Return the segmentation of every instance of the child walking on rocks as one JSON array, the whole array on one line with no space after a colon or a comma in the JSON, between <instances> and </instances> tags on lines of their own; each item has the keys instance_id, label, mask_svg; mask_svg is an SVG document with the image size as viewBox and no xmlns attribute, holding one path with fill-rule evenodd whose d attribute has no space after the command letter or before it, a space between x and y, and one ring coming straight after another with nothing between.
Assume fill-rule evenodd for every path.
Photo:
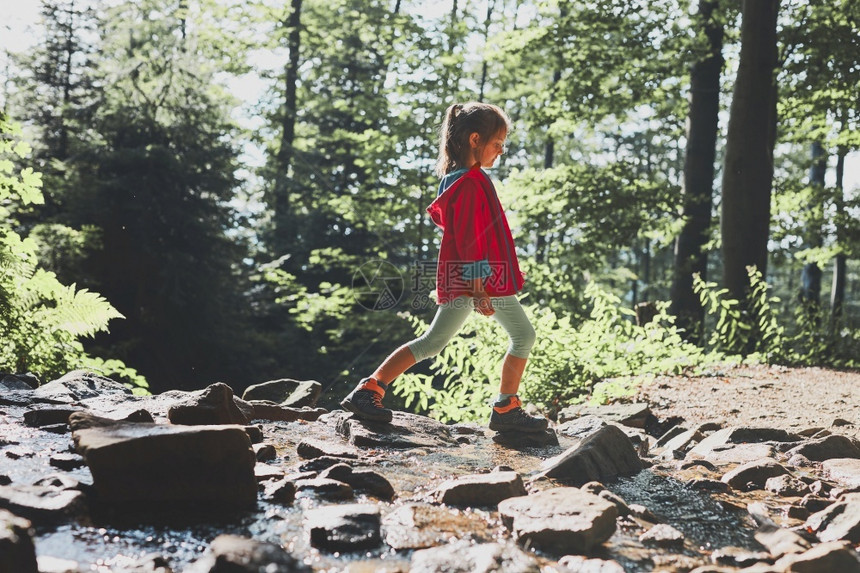
<instances>
[{"instance_id":1,"label":"child walking on rocks","mask_svg":"<svg viewBox=\"0 0 860 573\"><path fill-rule=\"evenodd\" d=\"M361 380L357 386L340 404L359 418L372 421L391 422L392 410L383 407L382 400L390 383L417 362L438 354L461 327L472 311L495 318L507 332L511 340L502 365L499 395L492 409L488 428L497 431L543 432L547 427L547 419L527 414L522 408L517 392L535 337L535 331L515 295L522 289L524 279L520 271L511 232L493 184L481 167L491 168L504 150L504 145L511 123L506 113L497 106L475 102L449 106L440 132L440 148L436 171L441 180L437 197L427 209L433 221L443 232L436 272L437 312L429 328L422 336L399 347L368 377Z\"/></svg>"}]
</instances>

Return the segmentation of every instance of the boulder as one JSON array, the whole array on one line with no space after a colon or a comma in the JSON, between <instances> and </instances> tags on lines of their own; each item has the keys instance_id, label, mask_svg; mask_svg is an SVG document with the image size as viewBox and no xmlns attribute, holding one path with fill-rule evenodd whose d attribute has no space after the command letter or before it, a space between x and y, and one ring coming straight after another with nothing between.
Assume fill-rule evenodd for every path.
<instances>
[{"instance_id":1,"label":"boulder","mask_svg":"<svg viewBox=\"0 0 860 573\"><path fill-rule=\"evenodd\" d=\"M797 455L801 455L810 460L815 461L823 461L835 458L849 458L856 459L860 458L860 449L856 441L842 435L834 434L819 439L811 440L786 452L790 456Z\"/></svg>"},{"instance_id":2,"label":"boulder","mask_svg":"<svg viewBox=\"0 0 860 573\"><path fill-rule=\"evenodd\" d=\"M38 386L38 381L36 381L35 385L30 382L26 379L12 374L0 374L0 390L5 392L10 391L24 391L26 392L31 391Z\"/></svg>"},{"instance_id":3,"label":"boulder","mask_svg":"<svg viewBox=\"0 0 860 573\"><path fill-rule=\"evenodd\" d=\"M389 481L382 475L368 469L355 469L346 464L337 464L328 468L321 473L319 477L333 479L350 485L354 490L364 492L382 500L390 500L394 498L395 492L393 487Z\"/></svg>"},{"instance_id":4,"label":"boulder","mask_svg":"<svg viewBox=\"0 0 860 573\"><path fill-rule=\"evenodd\" d=\"M595 546L609 539L615 530L618 511L614 504L595 495L570 487L559 487L526 496L510 498L499 503L499 512L504 523L519 544L558 554L587 553Z\"/></svg>"},{"instance_id":5,"label":"boulder","mask_svg":"<svg viewBox=\"0 0 860 573\"><path fill-rule=\"evenodd\" d=\"M312 546L323 551L334 552L355 551L377 547L381 542L381 519L379 506L364 504L348 504L346 505L327 506L306 511L304 517L306 530Z\"/></svg>"},{"instance_id":6,"label":"boulder","mask_svg":"<svg viewBox=\"0 0 860 573\"><path fill-rule=\"evenodd\" d=\"M535 478L554 478L578 485L591 481L598 481L619 475L634 473L642 469L643 465L635 450L631 441L620 429L613 425L607 425L600 428L579 443L559 455L544 462L542 471Z\"/></svg>"},{"instance_id":7,"label":"boulder","mask_svg":"<svg viewBox=\"0 0 860 573\"><path fill-rule=\"evenodd\" d=\"M495 543L473 544L468 541L458 541L447 545L417 551L413 554L409 569L410 573L436 573L444 571L446 573L538 573L542 570L535 558L516 547Z\"/></svg>"},{"instance_id":8,"label":"boulder","mask_svg":"<svg viewBox=\"0 0 860 573\"><path fill-rule=\"evenodd\" d=\"M766 481L764 489L777 495L788 497L789 496L803 496L809 493L809 487L806 483L787 474L782 475L770 478Z\"/></svg>"},{"instance_id":9,"label":"boulder","mask_svg":"<svg viewBox=\"0 0 860 573\"><path fill-rule=\"evenodd\" d=\"M783 570L787 573L860 573L860 559L855 551L841 543L834 542L820 544L799 555L793 556L789 559L778 561L775 566L780 566L783 562L789 565Z\"/></svg>"},{"instance_id":10,"label":"boulder","mask_svg":"<svg viewBox=\"0 0 860 573\"><path fill-rule=\"evenodd\" d=\"M807 540L791 530L779 527L772 523L765 523L759 528L754 535L755 539L770 552L773 556L778 557L788 554L799 554L809 549L811 545Z\"/></svg>"},{"instance_id":11,"label":"boulder","mask_svg":"<svg viewBox=\"0 0 860 573\"><path fill-rule=\"evenodd\" d=\"M247 425L253 417L254 407L234 397L232 389L224 383L215 383L200 391L187 393L185 400L170 407L167 416L171 423L186 425L203 425L236 424Z\"/></svg>"},{"instance_id":12,"label":"boulder","mask_svg":"<svg viewBox=\"0 0 860 573\"><path fill-rule=\"evenodd\" d=\"M206 555L184 570L188 573L310 573L313 569L286 551L279 545L233 535L219 535L212 542Z\"/></svg>"},{"instance_id":13,"label":"boulder","mask_svg":"<svg viewBox=\"0 0 860 573\"><path fill-rule=\"evenodd\" d=\"M765 458L744 464L726 473L720 480L736 489L745 490L751 486L760 489L764 487L768 479L774 477L790 473L784 466L769 458Z\"/></svg>"},{"instance_id":14,"label":"boulder","mask_svg":"<svg viewBox=\"0 0 860 573\"><path fill-rule=\"evenodd\" d=\"M322 384L316 381L310 380L302 381L290 379L278 379L249 386L242 395L242 399L248 401L261 400L296 408L315 406L322 389Z\"/></svg>"},{"instance_id":15,"label":"boulder","mask_svg":"<svg viewBox=\"0 0 860 573\"><path fill-rule=\"evenodd\" d=\"M33 531L31 523L26 519L15 515L7 511L0 509L0 573L39 573L33 540Z\"/></svg>"},{"instance_id":16,"label":"boulder","mask_svg":"<svg viewBox=\"0 0 860 573\"><path fill-rule=\"evenodd\" d=\"M860 459L850 458L834 458L823 461L822 467L826 475L841 485L850 489L860 488Z\"/></svg>"},{"instance_id":17,"label":"boulder","mask_svg":"<svg viewBox=\"0 0 860 573\"><path fill-rule=\"evenodd\" d=\"M86 501L82 492L58 487L34 485L9 485L0 487L0 509L7 510L38 525L59 523L67 521L85 512L86 508Z\"/></svg>"},{"instance_id":18,"label":"boulder","mask_svg":"<svg viewBox=\"0 0 860 573\"><path fill-rule=\"evenodd\" d=\"M495 534L491 523L478 513L457 511L443 506L436 506L423 503L411 503L399 507L387 514L383 521L386 543L397 551L412 549L422 549L445 544L453 538L492 539Z\"/></svg>"},{"instance_id":19,"label":"boulder","mask_svg":"<svg viewBox=\"0 0 860 573\"><path fill-rule=\"evenodd\" d=\"M76 370L68 373L60 378L38 387L32 392L36 396L70 402L110 395L121 395L132 396L132 390L123 384L91 372L83 370Z\"/></svg>"},{"instance_id":20,"label":"boulder","mask_svg":"<svg viewBox=\"0 0 860 573\"><path fill-rule=\"evenodd\" d=\"M512 497L528 495L520 476L516 472L506 471L483 474L477 474L462 476L444 482L435 490L434 494L441 503L457 506L496 506L499 502Z\"/></svg>"},{"instance_id":21,"label":"boulder","mask_svg":"<svg viewBox=\"0 0 860 573\"><path fill-rule=\"evenodd\" d=\"M843 501L832 504L823 510L812 515L807 519L805 526L818 537L821 541L825 542L845 540L855 544L860 542L860 501Z\"/></svg>"},{"instance_id":22,"label":"boulder","mask_svg":"<svg viewBox=\"0 0 860 573\"><path fill-rule=\"evenodd\" d=\"M558 422L563 423L584 416L592 415L609 422L616 422L631 427L644 428L651 414L649 403L631 403L629 404L616 404L596 406L577 405L568 407L561 410L558 415Z\"/></svg>"},{"instance_id":23,"label":"boulder","mask_svg":"<svg viewBox=\"0 0 860 573\"><path fill-rule=\"evenodd\" d=\"M106 420L82 413L70 416L76 450L83 456L92 474L94 485L100 501L109 504L179 504L227 509L253 506L256 502L257 485L254 475L255 457L245 427L230 425L200 426L179 426Z\"/></svg>"},{"instance_id":24,"label":"boulder","mask_svg":"<svg viewBox=\"0 0 860 573\"><path fill-rule=\"evenodd\" d=\"M356 447L365 448L380 448L403 449L446 447L457 444L457 440L448 426L428 417L395 410L391 423L371 422L357 419L350 413L336 411L319 418L326 423L335 425L335 431Z\"/></svg>"}]
</instances>

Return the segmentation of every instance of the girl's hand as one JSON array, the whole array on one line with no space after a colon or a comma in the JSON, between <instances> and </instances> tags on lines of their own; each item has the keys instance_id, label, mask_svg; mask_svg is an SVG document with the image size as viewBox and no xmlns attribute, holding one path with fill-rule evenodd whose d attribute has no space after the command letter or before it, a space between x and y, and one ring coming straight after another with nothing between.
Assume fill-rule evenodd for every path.
<instances>
[{"instance_id":1,"label":"girl's hand","mask_svg":"<svg viewBox=\"0 0 860 573\"><path fill-rule=\"evenodd\" d=\"M495 311L492 305L489 295L484 291L473 293L475 311L485 316L489 316L494 315Z\"/></svg>"}]
</instances>

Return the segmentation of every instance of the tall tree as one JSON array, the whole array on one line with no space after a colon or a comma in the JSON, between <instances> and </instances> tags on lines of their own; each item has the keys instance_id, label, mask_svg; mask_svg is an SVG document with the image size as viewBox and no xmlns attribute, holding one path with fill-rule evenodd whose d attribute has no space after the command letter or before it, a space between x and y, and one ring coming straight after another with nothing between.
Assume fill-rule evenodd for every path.
<instances>
[{"instance_id":1,"label":"tall tree","mask_svg":"<svg viewBox=\"0 0 860 573\"><path fill-rule=\"evenodd\" d=\"M723 267L723 282L731 296L744 301L750 286L746 268L753 265L766 277L767 268L771 192L774 168L773 151L775 142L776 96L775 70L777 63L777 38L776 31L779 0L744 0L742 9L741 46L738 70L734 85L726 143L725 162L722 181L722 204L721 227Z\"/></svg>"},{"instance_id":2,"label":"tall tree","mask_svg":"<svg viewBox=\"0 0 860 573\"><path fill-rule=\"evenodd\" d=\"M698 297L693 291L693 275L697 274L706 281L708 272L706 244L709 239L713 202L713 187L718 129L720 82L723 63L722 51L724 14L718 0L700 0L695 21L698 32L704 40L701 53L694 53L696 58L691 68L690 81L689 109L682 191L683 200L681 216L685 222L675 244L675 257L670 310L677 318L677 324L685 330L690 340L698 340L704 318L704 312Z\"/></svg>"}]
</instances>

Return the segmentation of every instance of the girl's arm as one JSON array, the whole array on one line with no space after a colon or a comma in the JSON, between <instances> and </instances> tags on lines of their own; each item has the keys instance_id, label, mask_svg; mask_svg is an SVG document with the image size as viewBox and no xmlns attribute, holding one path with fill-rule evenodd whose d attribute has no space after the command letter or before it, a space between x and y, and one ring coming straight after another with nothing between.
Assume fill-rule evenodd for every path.
<instances>
[{"instance_id":1,"label":"girl's arm","mask_svg":"<svg viewBox=\"0 0 860 573\"><path fill-rule=\"evenodd\" d=\"M490 299L489 295L485 292L482 278L478 278L468 281L471 295L475 301L475 310L481 314L487 316L491 316L495 312Z\"/></svg>"}]
</instances>

